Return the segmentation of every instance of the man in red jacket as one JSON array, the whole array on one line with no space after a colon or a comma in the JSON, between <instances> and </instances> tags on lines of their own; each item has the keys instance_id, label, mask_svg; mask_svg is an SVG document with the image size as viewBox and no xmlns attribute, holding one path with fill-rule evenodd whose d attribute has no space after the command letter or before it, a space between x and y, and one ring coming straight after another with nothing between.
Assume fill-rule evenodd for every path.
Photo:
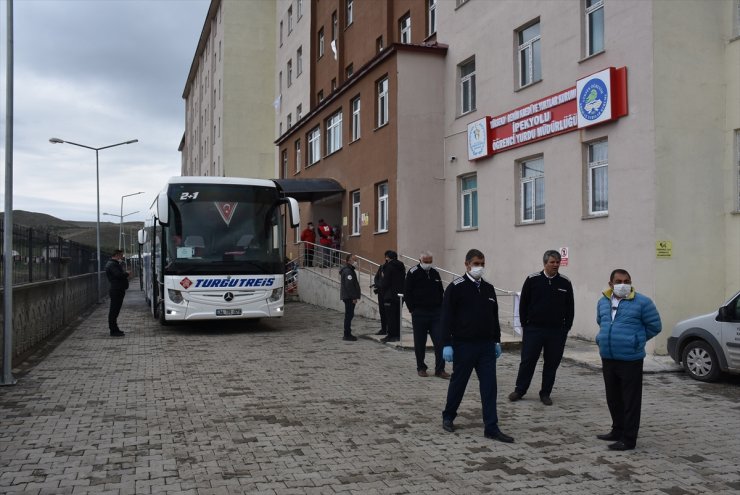
<instances>
[{"instance_id":1,"label":"man in red jacket","mask_svg":"<svg viewBox=\"0 0 740 495\"><path fill-rule=\"evenodd\" d=\"M309 222L306 228L302 231L300 239L304 244L304 266L313 266L313 262L314 252L316 240L316 235L313 223Z\"/></svg>"},{"instance_id":2,"label":"man in red jacket","mask_svg":"<svg viewBox=\"0 0 740 495\"><path fill-rule=\"evenodd\" d=\"M321 267L330 267L331 257L330 249L332 244L333 235L331 227L325 223L324 219L320 219L318 229L320 238L319 242L322 247L321 262Z\"/></svg>"}]
</instances>

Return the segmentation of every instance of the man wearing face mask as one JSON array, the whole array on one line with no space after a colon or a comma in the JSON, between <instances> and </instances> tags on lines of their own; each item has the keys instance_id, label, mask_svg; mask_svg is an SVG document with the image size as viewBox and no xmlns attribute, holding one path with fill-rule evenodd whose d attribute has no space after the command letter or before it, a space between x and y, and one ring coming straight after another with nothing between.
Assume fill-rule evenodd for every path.
<instances>
[{"instance_id":1,"label":"man wearing face mask","mask_svg":"<svg viewBox=\"0 0 740 495\"><path fill-rule=\"evenodd\" d=\"M544 269L528 276L522 287L519 309L520 320L523 327L521 358L515 389L509 396L509 401L518 401L525 395L530 385L540 354L543 355L542 383L539 395L541 402L548 406L552 405L551 393L554 386L556 372L562 358L568 333L573 323L574 315L574 298L572 285L569 279L559 274L561 256L557 250L547 250L543 256Z\"/></svg>"},{"instance_id":2,"label":"man wearing face mask","mask_svg":"<svg viewBox=\"0 0 740 495\"><path fill-rule=\"evenodd\" d=\"M472 371L475 370L479 381L485 437L507 443L515 442L513 438L503 433L498 426L497 401L496 361L501 355L500 337L501 333L498 314L498 306L494 286L482 278L484 274L485 260L483 253L476 249L472 249L466 254L465 261L466 273L452 282L444 292L441 321L443 336L443 356L446 362L453 361L453 370L448 389L446 405L442 415L443 421L443 429L448 432L455 432L454 421Z\"/></svg>"},{"instance_id":3,"label":"man wearing face mask","mask_svg":"<svg viewBox=\"0 0 740 495\"><path fill-rule=\"evenodd\" d=\"M435 355L435 376L442 378L449 378L449 374L445 372L445 364L442 354L441 336L439 330L440 310L443 297L443 287L440 275L432 266L433 256L431 252L427 251L420 254L419 264L411 268L406 275L404 293L404 301L412 316L412 322L414 338L414 347L417 366L417 372L420 377L428 377L425 361L427 335L431 336Z\"/></svg>"},{"instance_id":4,"label":"man wearing face mask","mask_svg":"<svg viewBox=\"0 0 740 495\"><path fill-rule=\"evenodd\" d=\"M356 271L357 259L353 254L347 254L345 258L345 264L340 271L340 297L345 305L344 331L343 340L348 341L356 341L357 339L351 332L351 324L354 314L355 306L361 297L361 291Z\"/></svg>"},{"instance_id":5,"label":"man wearing face mask","mask_svg":"<svg viewBox=\"0 0 740 495\"><path fill-rule=\"evenodd\" d=\"M602 360L602 369L605 386L607 403L612 420L612 427L609 433L596 436L602 440L616 442L608 445L608 449L620 451L635 449L640 420L641 410L643 364L646 342L657 335L662 329L660 316L652 300L634 290L629 273L623 269L616 269L611 273L609 283L610 289L604 291L597 304L597 322L599 326L599 332L596 338Z\"/></svg>"}]
</instances>

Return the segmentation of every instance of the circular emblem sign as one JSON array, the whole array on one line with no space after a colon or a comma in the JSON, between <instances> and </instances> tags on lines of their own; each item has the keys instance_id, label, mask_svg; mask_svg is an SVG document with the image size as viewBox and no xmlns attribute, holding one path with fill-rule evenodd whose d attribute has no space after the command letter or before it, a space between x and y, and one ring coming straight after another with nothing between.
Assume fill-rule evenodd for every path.
<instances>
[{"instance_id":1,"label":"circular emblem sign","mask_svg":"<svg viewBox=\"0 0 740 495\"><path fill-rule=\"evenodd\" d=\"M607 108L609 95L606 85L601 79L593 78L584 85L578 99L578 103L579 111L584 118L590 121L598 119Z\"/></svg>"}]
</instances>

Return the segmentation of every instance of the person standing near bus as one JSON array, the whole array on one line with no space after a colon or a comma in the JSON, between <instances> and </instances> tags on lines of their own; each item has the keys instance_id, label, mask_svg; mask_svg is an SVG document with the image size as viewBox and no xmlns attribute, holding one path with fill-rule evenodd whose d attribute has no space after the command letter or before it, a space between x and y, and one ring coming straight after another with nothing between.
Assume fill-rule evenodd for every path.
<instances>
[{"instance_id":1,"label":"person standing near bus","mask_svg":"<svg viewBox=\"0 0 740 495\"><path fill-rule=\"evenodd\" d=\"M304 266L311 267L313 266L314 253L316 240L316 235L313 223L309 222L306 228L302 231L300 239L304 244Z\"/></svg>"},{"instance_id":2,"label":"person standing near bus","mask_svg":"<svg viewBox=\"0 0 740 495\"><path fill-rule=\"evenodd\" d=\"M117 324L117 319L121 309L125 295L125 293L129 286L129 281L130 273L124 270L120 263L123 258L123 250L115 250L110 260L106 263L105 270L106 275L110 284L109 292L110 300L110 304L108 320L109 328L111 337L122 337L126 334L121 331Z\"/></svg>"}]
</instances>

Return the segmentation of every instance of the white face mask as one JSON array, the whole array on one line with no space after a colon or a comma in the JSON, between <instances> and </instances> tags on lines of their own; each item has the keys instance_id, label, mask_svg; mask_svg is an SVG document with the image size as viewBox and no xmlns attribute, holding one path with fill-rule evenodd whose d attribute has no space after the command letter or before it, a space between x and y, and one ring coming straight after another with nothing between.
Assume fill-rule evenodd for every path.
<instances>
[{"instance_id":1,"label":"white face mask","mask_svg":"<svg viewBox=\"0 0 740 495\"><path fill-rule=\"evenodd\" d=\"M627 297L631 291L631 284L615 284L613 287L613 292L616 297L623 298Z\"/></svg>"},{"instance_id":2,"label":"white face mask","mask_svg":"<svg viewBox=\"0 0 740 495\"><path fill-rule=\"evenodd\" d=\"M432 267L432 263L426 263L420 262L420 267L426 271L429 271Z\"/></svg>"},{"instance_id":3,"label":"white face mask","mask_svg":"<svg viewBox=\"0 0 740 495\"><path fill-rule=\"evenodd\" d=\"M481 279L485 272L485 268L481 266L472 266L469 272L470 276L477 280Z\"/></svg>"}]
</instances>

